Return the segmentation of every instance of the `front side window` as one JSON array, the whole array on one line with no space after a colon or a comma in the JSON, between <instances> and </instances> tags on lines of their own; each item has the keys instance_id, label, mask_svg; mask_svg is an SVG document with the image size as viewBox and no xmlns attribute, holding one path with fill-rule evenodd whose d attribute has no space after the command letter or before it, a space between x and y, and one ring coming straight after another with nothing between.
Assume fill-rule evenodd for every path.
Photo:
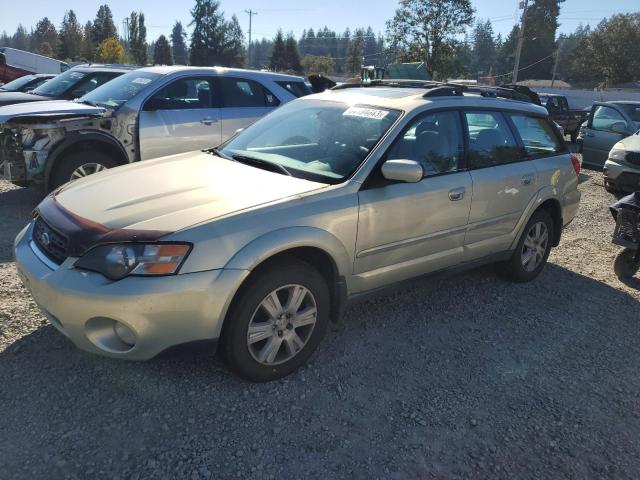
<instances>
[{"instance_id":1,"label":"front side window","mask_svg":"<svg viewBox=\"0 0 640 480\"><path fill-rule=\"evenodd\" d=\"M511 118L524 145L525 150L528 155L546 155L563 152L564 148L550 123L546 119L519 114L512 114Z\"/></svg>"},{"instance_id":2,"label":"front side window","mask_svg":"<svg viewBox=\"0 0 640 480\"><path fill-rule=\"evenodd\" d=\"M108 82L120 74L116 73L108 73L98 73L87 76L73 86L72 90L69 92L71 97L76 98L91 92L102 85Z\"/></svg>"},{"instance_id":3,"label":"front side window","mask_svg":"<svg viewBox=\"0 0 640 480\"><path fill-rule=\"evenodd\" d=\"M340 183L355 171L388 130L400 116L399 111L377 107L359 106L350 106L342 102L317 100L300 100L288 103L249 127L222 147L222 154L240 161L247 158L265 162L278 164L288 170L292 175L326 183Z\"/></svg>"},{"instance_id":4,"label":"front side window","mask_svg":"<svg viewBox=\"0 0 640 480\"><path fill-rule=\"evenodd\" d=\"M500 113L494 112L480 111L476 112L466 112L465 115L468 128L469 142L469 159L471 168L484 168L514 162L520 158L520 152L506 121Z\"/></svg>"},{"instance_id":5,"label":"front side window","mask_svg":"<svg viewBox=\"0 0 640 480\"><path fill-rule=\"evenodd\" d=\"M115 78L82 97L80 101L109 108L117 108L132 98L141 91L149 86L156 80L162 77L160 74L148 72L140 72L134 71Z\"/></svg>"},{"instance_id":6,"label":"front side window","mask_svg":"<svg viewBox=\"0 0 640 480\"><path fill-rule=\"evenodd\" d=\"M308 95L312 93L308 86L304 82L300 81L299 82L293 81L277 81L276 83L283 88L298 98Z\"/></svg>"},{"instance_id":7,"label":"front side window","mask_svg":"<svg viewBox=\"0 0 640 480\"><path fill-rule=\"evenodd\" d=\"M425 176L440 174L455 171L460 168L460 161L463 150L463 139L458 112L450 111L446 112L437 112L419 116L410 123L408 128L405 132L395 143L387 154L387 159L403 159L414 160L422 166Z\"/></svg>"},{"instance_id":8,"label":"front side window","mask_svg":"<svg viewBox=\"0 0 640 480\"><path fill-rule=\"evenodd\" d=\"M608 131L612 131L612 126L613 124L622 122L626 124L624 117L614 108L600 105L596 107L593 115L592 128L596 130Z\"/></svg>"},{"instance_id":9,"label":"front side window","mask_svg":"<svg viewBox=\"0 0 640 480\"><path fill-rule=\"evenodd\" d=\"M223 104L223 106L228 108L239 107L274 107L280 104L279 99L259 83L248 79L228 77L220 77L220 87Z\"/></svg>"},{"instance_id":10,"label":"front side window","mask_svg":"<svg viewBox=\"0 0 640 480\"><path fill-rule=\"evenodd\" d=\"M213 91L211 82L206 78L185 78L177 80L164 87L149 99L157 110L175 110L211 108L213 104Z\"/></svg>"}]
</instances>

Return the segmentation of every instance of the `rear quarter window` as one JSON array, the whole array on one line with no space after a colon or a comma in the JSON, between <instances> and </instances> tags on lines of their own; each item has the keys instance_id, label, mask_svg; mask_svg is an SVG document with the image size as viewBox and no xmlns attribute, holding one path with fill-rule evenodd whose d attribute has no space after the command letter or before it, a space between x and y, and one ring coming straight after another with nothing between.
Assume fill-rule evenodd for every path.
<instances>
[{"instance_id":1,"label":"rear quarter window","mask_svg":"<svg viewBox=\"0 0 640 480\"><path fill-rule=\"evenodd\" d=\"M551 155L563 152L565 151L565 146L550 123L548 119L540 117L536 117L520 114L512 114L510 117L521 139L526 152L530 156Z\"/></svg>"},{"instance_id":2,"label":"rear quarter window","mask_svg":"<svg viewBox=\"0 0 640 480\"><path fill-rule=\"evenodd\" d=\"M278 81L274 82L293 95L299 98L308 95L312 93L308 86L304 82L300 81L299 82L293 81Z\"/></svg>"}]
</instances>

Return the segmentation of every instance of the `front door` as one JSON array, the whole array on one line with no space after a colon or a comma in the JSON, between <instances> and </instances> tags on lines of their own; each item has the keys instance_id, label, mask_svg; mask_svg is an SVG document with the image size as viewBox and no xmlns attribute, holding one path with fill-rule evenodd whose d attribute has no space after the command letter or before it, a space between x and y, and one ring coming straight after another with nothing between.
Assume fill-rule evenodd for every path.
<instances>
[{"instance_id":1,"label":"front door","mask_svg":"<svg viewBox=\"0 0 640 480\"><path fill-rule=\"evenodd\" d=\"M139 117L140 160L144 160L163 156L215 147L221 143L221 132L220 111L215 100L215 84L212 78L205 77L181 78L162 88L145 102Z\"/></svg>"},{"instance_id":2,"label":"front door","mask_svg":"<svg viewBox=\"0 0 640 480\"><path fill-rule=\"evenodd\" d=\"M478 111L464 113L468 127L469 160L473 185L473 199L469 219L469 224L465 242L465 260L470 261L507 250L511 243L513 233L528 204L537 192L537 176L533 162L526 160L524 152L518 145L512 133L507 120L501 112Z\"/></svg>"},{"instance_id":3,"label":"front door","mask_svg":"<svg viewBox=\"0 0 640 480\"><path fill-rule=\"evenodd\" d=\"M584 131L582 149L584 163L593 166L602 167L607 160L609 152L615 143L626 137L628 134L614 131L621 123L627 126L627 120L624 115L617 106L609 104L597 103L592 106L592 111L589 117L588 123Z\"/></svg>"},{"instance_id":4,"label":"front door","mask_svg":"<svg viewBox=\"0 0 640 480\"><path fill-rule=\"evenodd\" d=\"M385 159L406 159L418 161L423 166L424 178L416 183L392 183L383 179L379 168L374 171L359 193L359 218L354 267L356 291L369 290L391 283L455 265L461 261L465 235L471 202L472 187L470 174L465 170L462 162L463 154L463 139L459 112L449 111L418 116L399 137L386 155Z\"/></svg>"},{"instance_id":5,"label":"front door","mask_svg":"<svg viewBox=\"0 0 640 480\"><path fill-rule=\"evenodd\" d=\"M278 106L280 102L278 98L258 82L247 78L225 76L219 77L221 97L221 140L225 141L235 134L237 130L246 128Z\"/></svg>"}]
</instances>

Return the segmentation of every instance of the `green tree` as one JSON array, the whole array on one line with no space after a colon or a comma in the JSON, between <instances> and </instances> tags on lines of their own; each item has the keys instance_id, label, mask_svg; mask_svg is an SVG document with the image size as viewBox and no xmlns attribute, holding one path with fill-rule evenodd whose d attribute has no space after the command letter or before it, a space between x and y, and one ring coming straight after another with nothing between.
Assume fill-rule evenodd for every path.
<instances>
[{"instance_id":1,"label":"green tree","mask_svg":"<svg viewBox=\"0 0 640 480\"><path fill-rule=\"evenodd\" d=\"M290 71L296 73L300 73L302 69L299 52L298 53L297 43L292 33L288 33L285 42L284 52L286 61L285 60L286 65L285 70Z\"/></svg>"},{"instance_id":2,"label":"green tree","mask_svg":"<svg viewBox=\"0 0 640 480\"><path fill-rule=\"evenodd\" d=\"M117 37L117 31L113 19L112 13L108 5L104 4L99 7L97 14L92 26L92 40L95 45L99 45L107 39L113 37Z\"/></svg>"},{"instance_id":3,"label":"green tree","mask_svg":"<svg viewBox=\"0 0 640 480\"><path fill-rule=\"evenodd\" d=\"M59 33L59 58L74 60L80 57L83 36L83 32L81 27L73 10L70 10L65 13Z\"/></svg>"},{"instance_id":4,"label":"green tree","mask_svg":"<svg viewBox=\"0 0 640 480\"><path fill-rule=\"evenodd\" d=\"M97 52L97 60L106 63L124 63L125 52L123 47L115 37L111 37L102 42L98 47Z\"/></svg>"},{"instance_id":5,"label":"green tree","mask_svg":"<svg viewBox=\"0 0 640 480\"><path fill-rule=\"evenodd\" d=\"M180 21L176 21L173 27L171 35L171 42L173 53L173 57L176 64L181 65L188 65L188 55L186 41L186 33Z\"/></svg>"},{"instance_id":6,"label":"green tree","mask_svg":"<svg viewBox=\"0 0 640 480\"><path fill-rule=\"evenodd\" d=\"M153 57L153 61L154 65L173 65L173 57L171 52L171 48L167 39L164 35L160 35L155 43Z\"/></svg>"},{"instance_id":7,"label":"green tree","mask_svg":"<svg viewBox=\"0 0 640 480\"><path fill-rule=\"evenodd\" d=\"M494 76L497 84L508 83L511 79L515 61L515 53L517 46L518 38L520 30L519 26L515 25L509 34L497 49L496 54L496 62L494 70Z\"/></svg>"},{"instance_id":8,"label":"green tree","mask_svg":"<svg viewBox=\"0 0 640 480\"><path fill-rule=\"evenodd\" d=\"M473 45L472 50L473 59L472 70L472 78L477 75L486 76L495 62L496 56L496 46L491 22L488 20L484 22L479 21L476 23L471 36Z\"/></svg>"},{"instance_id":9,"label":"green tree","mask_svg":"<svg viewBox=\"0 0 640 480\"><path fill-rule=\"evenodd\" d=\"M190 51L190 64L198 66L212 66L221 62L224 58L224 50L226 23L224 19L224 15L219 10L219 2L216 0L196 0L196 3L191 12L193 20L189 25L194 27L191 38Z\"/></svg>"},{"instance_id":10,"label":"green tree","mask_svg":"<svg viewBox=\"0 0 640 480\"><path fill-rule=\"evenodd\" d=\"M336 63L334 58L326 56L314 56L306 55L301 59L301 64L306 75L310 75L315 74L319 75L321 74L326 76L331 75L335 72Z\"/></svg>"},{"instance_id":11,"label":"green tree","mask_svg":"<svg viewBox=\"0 0 640 480\"><path fill-rule=\"evenodd\" d=\"M362 65L363 58L364 40L363 35L364 31L361 29L356 29L351 38L348 49L346 61L344 67L344 73L351 76L359 76Z\"/></svg>"},{"instance_id":12,"label":"green tree","mask_svg":"<svg viewBox=\"0 0 640 480\"><path fill-rule=\"evenodd\" d=\"M275 71L282 71L286 70L287 65L285 47L284 37L283 33L281 29L279 29L273 42L272 52L270 60L270 68Z\"/></svg>"},{"instance_id":13,"label":"green tree","mask_svg":"<svg viewBox=\"0 0 640 480\"><path fill-rule=\"evenodd\" d=\"M36 25L32 38L32 49L38 53L47 56L53 56L53 47L57 47L58 41L58 35L54 25L47 17L43 17Z\"/></svg>"},{"instance_id":14,"label":"green tree","mask_svg":"<svg viewBox=\"0 0 640 480\"><path fill-rule=\"evenodd\" d=\"M148 54L148 45L146 39L146 31L144 15L142 12L131 12L129 22L129 50L135 64L143 66L147 64Z\"/></svg>"},{"instance_id":15,"label":"green tree","mask_svg":"<svg viewBox=\"0 0 640 480\"><path fill-rule=\"evenodd\" d=\"M21 50L25 50L25 51L29 50L30 41L29 34L25 28L20 24L19 24L12 38L12 47Z\"/></svg>"},{"instance_id":16,"label":"green tree","mask_svg":"<svg viewBox=\"0 0 640 480\"><path fill-rule=\"evenodd\" d=\"M0 37L0 46L3 47L12 47L12 37L5 31L3 31L1 36Z\"/></svg>"},{"instance_id":17,"label":"green tree","mask_svg":"<svg viewBox=\"0 0 640 480\"><path fill-rule=\"evenodd\" d=\"M233 15L230 21L226 25L223 52L223 65L231 67L242 67L245 63L244 33L236 15Z\"/></svg>"},{"instance_id":18,"label":"green tree","mask_svg":"<svg viewBox=\"0 0 640 480\"><path fill-rule=\"evenodd\" d=\"M556 34L558 26L558 18L560 11L560 4L565 0L534 0L527 10L523 45L520 62L521 71L518 75L519 80L532 79L551 79L554 60L553 56L556 49Z\"/></svg>"},{"instance_id":19,"label":"green tree","mask_svg":"<svg viewBox=\"0 0 640 480\"><path fill-rule=\"evenodd\" d=\"M402 0L393 18L387 22L387 39L390 47L399 61L423 61L434 78L446 79L448 71L446 71L456 43L456 36L462 34L473 20L473 9L469 0Z\"/></svg>"},{"instance_id":20,"label":"green tree","mask_svg":"<svg viewBox=\"0 0 640 480\"><path fill-rule=\"evenodd\" d=\"M96 52L97 46L93 40L93 25L91 21L89 21L84 25L83 33L82 42L80 50L80 54L83 59L90 62L94 60Z\"/></svg>"}]
</instances>

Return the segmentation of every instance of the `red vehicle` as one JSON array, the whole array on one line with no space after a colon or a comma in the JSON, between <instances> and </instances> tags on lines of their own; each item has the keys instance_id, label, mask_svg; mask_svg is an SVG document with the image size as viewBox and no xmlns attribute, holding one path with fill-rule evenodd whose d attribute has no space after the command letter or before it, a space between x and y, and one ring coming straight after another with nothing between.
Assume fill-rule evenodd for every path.
<instances>
[{"instance_id":1,"label":"red vehicle","mask_svg":"<svg viewBox=\"0 0 640 480\"><path fill-rule=\"evenodd\" d=\"M69 64L58 60L28 52L7 47L2 47L0 50L0 82L6 83L26 75L43 73L58 74L63 72L69 69Z\"/></svg>"}]
</instances>

